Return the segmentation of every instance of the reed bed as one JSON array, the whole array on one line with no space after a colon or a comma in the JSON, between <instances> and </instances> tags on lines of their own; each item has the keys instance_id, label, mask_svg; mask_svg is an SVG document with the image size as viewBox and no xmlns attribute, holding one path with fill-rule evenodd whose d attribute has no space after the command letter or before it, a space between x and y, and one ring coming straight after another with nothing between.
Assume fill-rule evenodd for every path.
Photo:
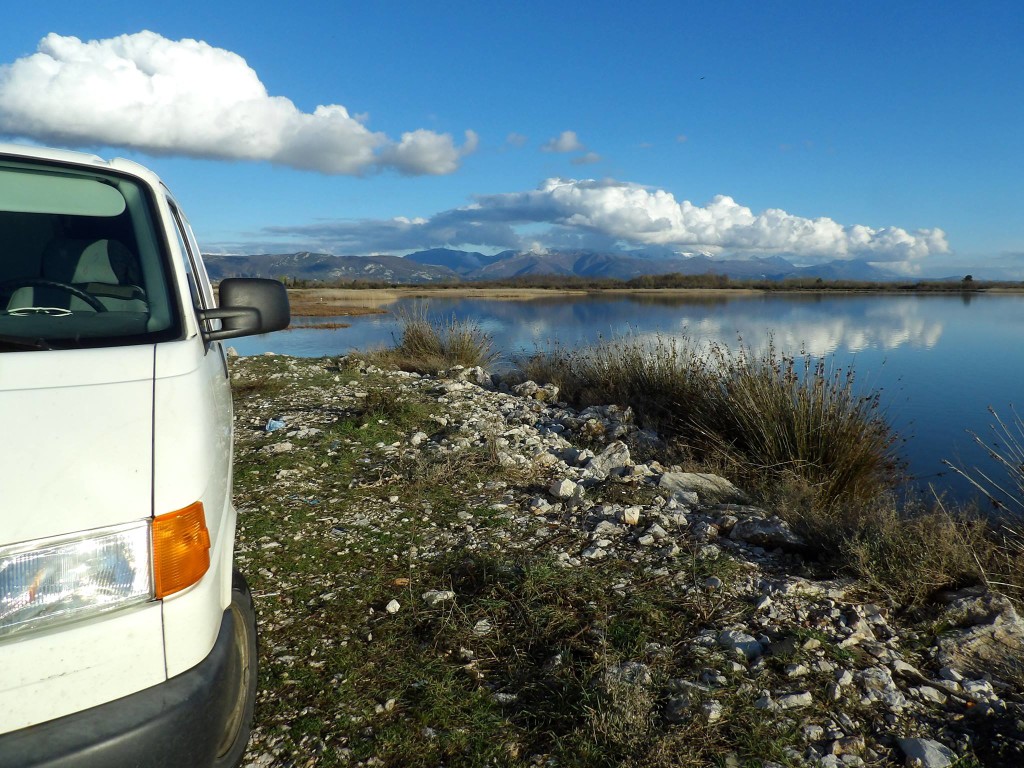
<instances>
[{"instance_id":1,"label":"reed bed","mask_svg":"<svg viewBox=\"0 0 1024 768\"><path fill-rule=\"evenodd\" d=\"M559 384L563 397L579 406L615 402L632 408L641 423L701 462L729 466L760 486L784 478L798 481L812 489L818 505L828 506L843 500L869 498L894 484L900 468L894 452L895 439L876 394L859 394L853 371L835 368L826 359L777 355L773 343L759 353L742 344L735 350L716 344L697 344L687 339L623 339L610 341L580 352L553 348L518 361L524 377Z\"/></svg>"}]
</instances>

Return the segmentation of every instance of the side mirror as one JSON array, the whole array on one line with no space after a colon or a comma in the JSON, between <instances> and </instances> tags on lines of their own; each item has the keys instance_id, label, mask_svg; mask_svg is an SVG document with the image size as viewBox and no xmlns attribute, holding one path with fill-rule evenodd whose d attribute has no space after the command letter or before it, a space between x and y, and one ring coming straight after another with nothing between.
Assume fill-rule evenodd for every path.
<instances>
[{"instance_id":1,"label":"side mirror","mask_svg":"<svg viewBox=\"0 0 1024 768\"><path fill-rule=\"evenodd\" d=\"M271 332L286 328L290 322L290 311L286 288L279 281L255 278L229 278L221 281L218 293L220 307L200 311L199 316L202 321L218 319L222 321L221 328L204 332L204 337L210 341Z\"/></svg>"}]
</instances>

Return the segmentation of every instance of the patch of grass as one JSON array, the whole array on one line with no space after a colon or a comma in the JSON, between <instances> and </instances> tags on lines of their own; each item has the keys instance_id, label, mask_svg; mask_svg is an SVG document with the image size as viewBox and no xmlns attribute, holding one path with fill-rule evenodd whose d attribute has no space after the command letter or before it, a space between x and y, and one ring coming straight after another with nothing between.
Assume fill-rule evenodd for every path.
<instances>
[{"instance_id":1,"label":"patch of grass","mask_svg":"<svg viewBox=\"0 0 1024 768\"><path fill-rule=\"evenodd\" d=\"M506 706L508 719L528 736L530 751L554 756L561 765L613 765L628 747L632 728L615 714L629 692L604 689L599 684L603 671L622 657L606 642L609 605L604 579L594 579L592 574L562 569L541 559L526 563L514 563L460 553L460 562L438 563L443 572L451 574L451 583L458 596L457 612L446 622L431 625L436 643L470 650L481 676L494 691L513 697ZM487 622L491 630L480 632L480 622ZM652 706L648 705L642 718L648 715Z\"/></svg>"},{"instance_id":2,"label":"patch of grass","mask_svg":"<svg viewBox=\"0 0 1024 768\"><path fill-rule=\"evenodd\" d=\"M868 586L886 595L900 605L921 604L939 590L953 589L984 581L983 559L988 560L989 544L987 526L983 521L955 517L940 507L929 509L911 506L898 509L891 503L877 502L859 516L855 524L841 531L840 556L850 570Z\"/></svg>"},{"instance_id":3,"label":"patch of grass","mask_svg":"<svg viewBox=\"0 0 1024 768\"><path fill-rule=\"evenodd\" d=\"M498 352L494 349L491 336L474 321L461 320L453 315L447 318L431 318L425 305L418 305L416 309L398 314L397 318L401 326L401 334L393 348L369 351L364 356L376 364L413 372L434 374L458 365L468 367L479 366L489 368L498 357Z\"/></svg>"},{"instance_id":4,"label":"patch of grass","mask_svg":"<svg viewBox=\"0 0 1024 768\"><path fill-rule=\"evenodd\" d=\"M231 385L234 398L240 402L252 398L276 398L288 391L303 390L319 387L332 387L344 376L346 380L355 375L354 371L340 368L334 359L328 358L307 361L299 366L293 358L277 355L245 358L244 364L231 363L232 371Z\"/></svg>"},{"instance_id":5,"label":"patch of grass","mask_svg":"<svg viewBox=\"0 0 1024 768\"><path fill-rule=\"evenodd\" d=\"M643 755L680 735L661 720L656 685L635 685L606 678L607 671L624 661L644 659L658 682L689 667L691 659L647 658L649 642L669 650L698 614L688 602L638 573L640 567L622 563L599 569L565 569L542 556L493 556L458 548L410 569L403 552L419 538L415 526L387 531L367 531L362 546L332 547L319 540L280 538L282 547L249 552L265 642L261 689L275 694L261 698L258 719L290 754L319 754L318 764L329 766L375 757L386 765L420 766L533 765L538 758L565 766L651 765ZM275 519L278 525L314 521L319 512L301 508L286 515L277 504L253 513ZM419 597L427 588L454 590L455 600L430 606ZM707 763L718 747L706 751L698 740L688 746ZM630 583L627 597L616 595L610 586L625 579ZM402 607L393 615L382 609L394 597ZM246 540L254 530L251 526L240 533Z\"/></svg>"},{"instance_id":6,"label":"patch of grass","mask_svg":"<svg viewBox=\"0 0 1024 768\"><path fill-rule=\"evenodd\" d=\"M262 379L253 379L237 380L232 380L231 386L233 397L237 398L260 397L271 397L281 392L284 388L284 384L280 380Z\"/></svg>"},{"instance_id":7,"label":"patch of grass","mask_svg":"<svg viewBox=\"0 0 1024 768\"><path fill-rule=\"evenodd\" d=\"M644 660L656 682L687 671L692 660L675 658L671 650L681 631L694 625L703 612L687 597L682 599L663 583L645 578L629 564L620 563L589 569L565 569L542 557L509 560L461 551L430 566L446 576L457 595L457 605L427 626L437 648L468 650L481 679L492 690L515 697L504 707L508 719L519 729L527 751L555 759L559 765L596 766L625 764L668 736L655 695L657 683L639 684L617 679L611 671L625 661ZM611 586L624 579L630 583L626 596L617 595ZM477 630L483 620L491 629L483 634ZM664 649L651 657L652 648Z\"/></svg>"},{"instance_id":8,"label":"patch of grass","mask_svg":"<svg viewBox=\"0 0 1024 768\"><path fill-rule=\"evenodd\" d=\"M429 413L429 409L425 401L415 399L405 394L396 394L394 390L379 383L367 382L365 398L361 398L354 415L364 424L386 422L399 431L405 431L426 424Z\"/></svg>"},{"instance_id":9,"label":"patch of grass","mask_svg":"<svg viewBox=\"0 0 1024 768\"><path fill-rule=\"evenodd\" d=\"M813 552L826 564L857 577L864 587L897 605L908 607L923 605L937 592L985 582L987 568L996 561L997 551L993 546L991 527L985 519L968 509L948 509L938 502L929 506L920 501L903 499L891 490L864 501L844 500L825 508L815 505L813 497L801 483L791 481L773 490L770 507L810 544Z\"/></svg>"}]
</instances>

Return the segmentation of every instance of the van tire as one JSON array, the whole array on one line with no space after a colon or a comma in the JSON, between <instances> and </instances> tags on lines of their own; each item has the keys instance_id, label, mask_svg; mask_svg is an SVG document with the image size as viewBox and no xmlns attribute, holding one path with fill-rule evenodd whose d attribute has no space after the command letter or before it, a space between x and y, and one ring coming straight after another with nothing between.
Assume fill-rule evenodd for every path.
<instances>
[{"instance_id":1,"label":"van tire","mask_svg":"<svg viewBox=\"0 0 1024 768\"><path fill-rule=\"evenodd\" d=\"M230 713L227 719L213 768L236 768L240 765L249 741L256 697L258 672L257 663L258 652L255 610L248 585L244 577L237 571L233 571L232 580L231 610L233 622L233 632L231 666L237 671L237 688Z\"/></svg>"}]
</instances>

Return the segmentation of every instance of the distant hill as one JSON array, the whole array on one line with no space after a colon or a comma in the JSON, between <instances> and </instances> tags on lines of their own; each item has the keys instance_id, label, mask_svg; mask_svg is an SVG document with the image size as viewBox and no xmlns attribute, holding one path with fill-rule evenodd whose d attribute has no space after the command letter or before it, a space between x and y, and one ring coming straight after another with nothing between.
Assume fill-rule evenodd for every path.
<instances>
[{"instance_id":1,"label":"distant hill","mask_svg":"<svg viewBox=\"0 0 1024 768\"><path fill-rule=\"evenodd\" d=\"M836 261L808 267L797 267L786 257L778 255L742 259L715 257L702 254L690 256L636 255L626 252L605 252L574 250L541 253L508 251L489 256L481 253L442 248L435 248L398 257L389 255L358 257L306 252L239 256L211 254L204 257L211 278L216 280L231 276L281 277L328 282L358 280L411 284L450 281L502 280L531 276L571 276L627 280L643 275L681 274L686 275L718 274L736 279L781 280L792 278L820 278L825 280L888 281L899 280L899 276L858 261Z\"/></svg>"},{"instance_id":2,"label":"distant hill","mask_svg":"<svg viewBox=\"0 0 1024 768\"><path fill-rule=\"evenodd\" d=\"M320 280L327 282L350 280L376 281L398 283L425 283L459 279L458 274L449 268L419 263L401 257L381 255L371 257L341 256L320 253L301 252L292 254L230 255L204 254L204 260L211 279L218 280L227 277L266 277L279 278L283 276L306 280Z\"/></svg>"},{"instance_id":3,"label":"distant hill","mask_svg":"<svg viewBox=\"0 0 1024 768\"><path fill-rule=\"evenodd\" d=\"M409 254L405 258L418 263L448 268L461 275L465 275L481 269L502 258L501 254L490 256L476 252L471 252L442 248L436 248Z\"/></svg>"}]
</instances>

